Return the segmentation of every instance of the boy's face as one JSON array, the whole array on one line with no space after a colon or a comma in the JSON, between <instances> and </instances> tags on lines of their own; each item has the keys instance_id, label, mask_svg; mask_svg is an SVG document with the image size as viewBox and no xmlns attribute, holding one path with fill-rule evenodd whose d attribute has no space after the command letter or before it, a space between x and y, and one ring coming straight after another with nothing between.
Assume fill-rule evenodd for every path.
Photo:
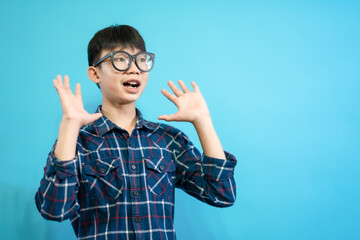
<instances>
[{"instance_id":1,"label":"boy's face","mask_svg":"<svg viewBox=\"0 0 360 240\"><path fill-rule=\"evenodd\" d=\"M99 84L103 95L103 102L107 101L112 104L126 104L135 102L139 98L143 92L146 86L149 75L149 72L143 72L138 69L134 61L132 61L130 68L126 71L121 72L117 70L112 66L111 60L112 59L108 58L102 62L100 67L89 67L89 72L91 68L92 68L92 72L96 71L96 74L91 77L92 73L88 73L91 80ZM124 48L122 49L116 49L113 51L120 50L125 51L133 55L137 54L141 50L129 48ZM101 58L111 51L103 50L99 58Z\"/></svg>"}]
</instances>

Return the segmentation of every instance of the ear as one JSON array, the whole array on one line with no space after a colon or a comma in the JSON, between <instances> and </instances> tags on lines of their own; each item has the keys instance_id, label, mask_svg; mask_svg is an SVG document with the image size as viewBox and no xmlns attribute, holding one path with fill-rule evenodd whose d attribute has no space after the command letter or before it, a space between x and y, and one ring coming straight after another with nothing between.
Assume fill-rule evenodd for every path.
<instances>
[{"instance_id":1,"label":"ear","mask_svg":"<svg viewBox=\"0 0 360 240\"><path fill-rule=\"evenodd\" d=\"M100 79L98 75L97 70L95 67L91 66L88 69L88 75L89 79L95 83L99 84L100 83Z\"/></svg>"}]
</instances>

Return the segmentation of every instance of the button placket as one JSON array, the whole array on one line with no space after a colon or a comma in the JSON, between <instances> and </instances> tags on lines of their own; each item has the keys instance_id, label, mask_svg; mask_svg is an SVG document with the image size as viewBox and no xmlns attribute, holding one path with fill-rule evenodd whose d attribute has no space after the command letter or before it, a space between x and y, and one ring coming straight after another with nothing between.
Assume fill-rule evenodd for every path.
<instances>
[{"instance_id":1,"label":"button placket","mask_svg":"<svg viewBox=\"0 0 360 240\"><path fill-rule=\"evenodd\" d=\"M142 179L139 175L142 168L139 163L139 158L140 152L133 148L137 146L137 144L135 141L134 134L133 136L128 138L127 140L128 152L127 164L127 168L129 172L129 188L131 189L129 193L132 200L135 203L142 200ZM131 209L131 215L135 217L133 219L134 223L141 224L141 221L142 211L140 207L139 209L137 204L132 204Z\"/></svg>"}]
</instances>

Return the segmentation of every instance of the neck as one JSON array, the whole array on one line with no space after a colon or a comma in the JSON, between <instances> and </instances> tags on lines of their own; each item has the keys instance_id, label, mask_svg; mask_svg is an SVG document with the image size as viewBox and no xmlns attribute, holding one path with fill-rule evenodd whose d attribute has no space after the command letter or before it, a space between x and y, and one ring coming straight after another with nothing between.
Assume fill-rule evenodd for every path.
<instances>
[{"instance_id":1,"label":"neck","mask_svg":"<svg viewBox=\"0 0 360 240\"><path fill-rule=\"evenodd\" d=\"M111 104L107 101L103 101L101 111L105 116L119 127L124 129L128 131L129 134L131 134L133 129L134 129L136 124L137 118L135 104L135 102L134 102L127 104Z\"/></svg>"}]
</instances>

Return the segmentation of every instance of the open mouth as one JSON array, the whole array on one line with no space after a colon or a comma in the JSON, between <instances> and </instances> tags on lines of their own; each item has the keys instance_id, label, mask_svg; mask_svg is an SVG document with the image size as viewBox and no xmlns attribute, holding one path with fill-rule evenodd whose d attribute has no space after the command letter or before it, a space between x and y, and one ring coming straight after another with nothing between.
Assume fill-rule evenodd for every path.
<instances>
[{"instance_id":1,"label":"open mouth","mask_svg":"<svg viewBox=\"0 0 360 240\"><path fill-rule=\"evenodd\" d=\"M140 86L140 82L132 80L126 82L124 82L123 85L128 88L138 88Z\"/></svg>"}]
</instances>

